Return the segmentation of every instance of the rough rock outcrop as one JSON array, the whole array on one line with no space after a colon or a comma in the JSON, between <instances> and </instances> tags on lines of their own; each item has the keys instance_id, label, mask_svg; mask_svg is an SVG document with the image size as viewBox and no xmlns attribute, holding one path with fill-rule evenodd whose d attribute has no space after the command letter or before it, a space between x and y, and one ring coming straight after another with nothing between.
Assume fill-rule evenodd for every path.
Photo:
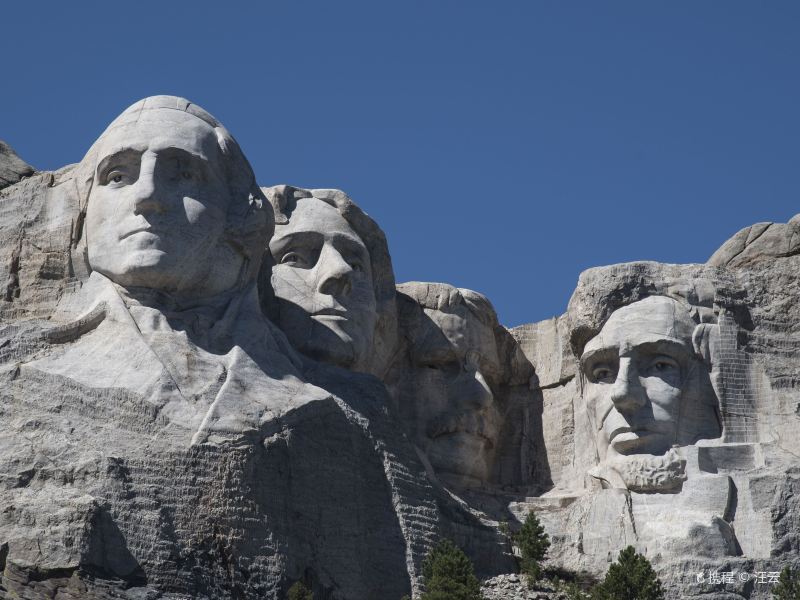
<instances>
[{"instance_id":1,"label":"rough rock outcrop","mask_svg":"<svg viewBox=\"0 0 800 600\"><path fill-rule=\"evenodd\" d=\"M22 179L31 175L34 173L34 169L20 158L8 144L0 139L0 190L10 185L17 183Z\"/></svg>"},{"instance_id":2,"label":"rough rock outcrop","mask_svg":"<svg viewBox=\"0 0 800 600\"><path fill-rule=\"evenodd\" d=\"M722 245L709 259L707 264L716 266L741 267L751 266L761 262L781 258L789 257L800 253L800 214L794 217L787 223L774 223L770 222L758 223L743 229Z\"/></svg>"},{"instance_id":3,"label":"rough rock outcrop","mask_svg":"<svg viewBox=\"0 0 800 600\"><path fill-rule=\"evenodd\" d=\"M746 246L752 254L748 261L712 259L709 265L666 265L655 263L634 263L591 269L582 274L567 313L561 318L512 330L543 380L539 385L544 397L543 416L544 441L553 487L545 493L512 501L511 506L520 521L529 508L537 511L554 543L549 556L553 566L602 574L619 549L631 543L653 561L671 598L769 598L767 575L797 562L796 528L797 507L793 500L800 445L797 440L800 331L800 258L788 252L775 252L776 242L759 248L757 240ZM589 362L583 350L600 335L612 341L603 328L622 307L633 307L651 297L665 297L677 307L683 305L697 325L693 340L697 356L707 355L709 380L705 389L717 399L721 429L718 436L695 435L695 444L674 446L671 460L654 461L652 453L629 457L621 479L597 478L603 450L594 442L599 427L586 404L592 377L608 377L606 363ZM612 403L631 424L637 420L626 396L612 396ZM787 243L793 236L791 223L774 230ZM626 358L634 348L631 323L626 328ZM733 572L736 582L720 583L711 575ZM714 257L741 241L741 232ZM673 481L674 489L659 490L663 481ZM659 373L659 385L669 376Z\"/></svg>"}]
</instances>

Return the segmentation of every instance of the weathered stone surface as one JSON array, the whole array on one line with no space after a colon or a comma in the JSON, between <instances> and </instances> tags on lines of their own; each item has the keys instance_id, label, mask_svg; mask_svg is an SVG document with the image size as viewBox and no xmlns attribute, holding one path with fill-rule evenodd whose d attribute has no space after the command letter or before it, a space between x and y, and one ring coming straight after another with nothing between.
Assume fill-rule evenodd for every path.
<instances>
[{"instance_id":1,"label":"weathered stone surface","mask_svg":"<svg viewBox=\"0 0 800 600\"><path fill-rule=\"evenodd\" d=\"M720 247L708 260L708 264L716 266L743 267L778 258L793 256L800 253L800 214L794 217L787 223L760 223L744 228Z\"/></svg>"},{"instance_id":2,"label":"weathered stone surface","mask_svg":"<svg viewBox=\"0 0 800 600\"><path fill-rule=\"evenodd\" d=\"M536 585L536 589L530 589L526 575L508 574L488 579L482 582L481 590L485 600L507 600L512 598L516 600L569 600L566 593L557 591L554 586L546 582L541 582Z\"/></svg>"},{"instance_id":3,"label":"weathered stone surface","mask_svg":"<svg viewBox=\"0 0 800 600\"><path fill-rule=\"evenodd\" d=\"M30 176L34 173L34 169L20 158L8 144L0 139L0 190L8 186L19 182L22 178Z\"/></svg>"},{"instance_id":4,"label":"weathered stone surface","mask_svg":"<svg viewBox=\"0 0 800 600\"><path fill-rule=\"evenodd\" d=\"M800 395L800 265L798 217L786 224L757 224L732 237L705 265L621 264L584 271L563 316L506 330L485 295L440 283L395 284L386 239L379 227L340 190L261 187L234 139L210 114L181 98L155 96L136 104L116 119L80 162L53 173L26 172L0 191L0 500L0 598L282 598L293 581L304 580L320 598L353 600L420 597L422 559L438 538L450 537L472 558L488 599L559 598L555 587L530 591L519 576L503 522L516 531L530 509L536 511L552 541L547 568L599 579L622 548L630 544L650 558L671 598L768 598L771 586L752 577L800 564ZM732 581L715 580L714 572L735 573Z\"/></svg>"},{"instance_id":5,"label":"weathered stone surface","mask_svg":"<svg viewBox=\"0 0 800 600\"><path fill-rule=\"evenodd\" d=\"M2 325L2 472L4 476L0 535L6 545L4 586L24 596L56 593L108 598L136 588L140 596L281 598L293 580L307 579L317 593L336 598L395 598L418 588L420 563L431 544L448 529L439 507L449 500L429 484L422 463L389 418L387 396L379 381L309 361L296 354L281 332L263 316L255 288L264 240L270 238L272 213L235 141L204 111L179 98L155 97L134 105L114 122L77 167L61 174L65 183L52 187L55 177L23 182L3 192L11 231L18 234L17 257L29 238L32 257L39 239L62 230L52 243L81 265L50 278L16 260L17 291L7 300ZM40 280L53 281L46 294L33 294ZM453 519L465 512L454 504ZM32 298L15 312L13 304Z\"/></svg>"},{"instance_id":6,"label":"weathered stone surface","mask_svg":"<svg viewBox=\"0 0 800 600\"><path fill-rule=\"evenodd\" d=\"M377 224L340 190L308 190L282 185L263 189L276 214L276 231L270 242L260 277L260 294L264 312L283 330L294 347L312 358L353 370L383 376L396 349L397 333L394 275L385 236Z\"/></svg>"},{"instance_id":7,"label":"weathered stone surface","mask_svg":"<svg viewBox=\"0 0 800 600\"><path fill-rule=\"evenodd\" d=\"M545 432L555 427L561 434L543 436L552 476L552 488L538 498L519 498L509 505L520 522L529 508L537 511L553 541L550 555L553 566L575 570L584 569L599 576L622 547L631 543L653 561L671 597L769 598L769 585L740 581L730 585L697 582L696 573L720 571L774 572L798 560L793 531L796 515L791 489L799 448L795 432L798 424L798 281L799 262L796 256L764 256L755 263L735 267L633 263L593 269L583 273L566 315L560 319L513 330L539 370L560 375L545 379L542 418ZM694 408L703 407L702 394L718 405L721 430L702 427L670 451L648 447L647 454L625 456L630 463L615 486L609 474L601 481L611 489L593 490L591 475L602 473L604 443L591 415L584 400L592 391L589 368L600 378L614 374L620 365L637 366L637 352L647 348L658 359L665 355L649 339L646 346L634 342L634 331L643 330L655 335L660 329L657 307L639 312L640 326L624 315L649 302L675 306L675 314L688 314L695 326L685 325L684 347L690 338L698 374L706 364L707 382L690 395ZM661 373L654 382L642 375L628 378L626 391L610 386L607 407L624 417L619 426L638 423L637 410L656 415L664 403L646 391L657 382L662 393L670 377ZM584 359L562 376L563 354L554 343L552 353L535 351L554 336L554 322L575 357ZM595 350L604 362L588 362L586 350ZM626 323L613 343L615 320ZM669 480L681 491L658 490ZM593 455L577 450L591 443ZM559 472L558 464L569 464L573 469ZM630 443L639 444L634 427ZM675 338L681 327L668 327ZM691 423L680 417L680 429Z\"/></svg>"},{"instance_id":8,"label":"weathered stone surface","mask_svg":"<svg viewBox=\"0 0 800 600\"><path fill-rule=\"evenodd\" d=\"M74 179L70 176L73 167L66 167L55 173L38 173L0 191L0 280L2 284L0 294L4 302L0 303L0 317L4 320L23 320L49 317L62 294L82 274L80 261L76 249L81 229L82 216L78 204L78 194Z\"/></svg>"}]
</instances>

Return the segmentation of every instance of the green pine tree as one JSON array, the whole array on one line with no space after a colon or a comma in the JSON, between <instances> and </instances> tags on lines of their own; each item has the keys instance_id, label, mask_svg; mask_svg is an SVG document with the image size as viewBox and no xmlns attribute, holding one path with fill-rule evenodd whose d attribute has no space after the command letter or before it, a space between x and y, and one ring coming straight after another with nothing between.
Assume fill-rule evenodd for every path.
<instances>
[{"instance_id":1,"label":"green pine tree","mask_svg":"<svg viewBox=\"0 0 800 600\"><path fill-rule=\"evenodd\" d=\"M311 591L300 581L296 581L289 589L287 599L290 600L313 600L313 596Z\"/></svg>"},{"instance_id":2,"label":"green pine tree","mask_svg":"<svg viewBox=\"0 0 800 600\"><path fill-rule=\"evenodd\" d=\"M772 592L774 600L800 600L800 571L793 572L788 566L781 571L778 584L773 588Z\"/></svg>"},{"instance_id":3,"label":"green pine tree","mask_svg":"<svg viewBox=\"0 0 800 600\"><path fill-rule=\"evenodd\" d=\"M542 574L541 561L545 558L550 545L549 537L540 523L535 513L531 509L528 513L521 529L514 537L514 541L521 553L521 571L529 576L529 584L541 578Z\"/></svg>"},{"instance_id":4,"label":"green pine tree","mask_svg":"<svg viewBox=\"0 0 800 600\"><path fill-rule=\"evenodd\" d=\"M424 584L427 591L422 595L422 600L481 600L480 585L474 574L473 565L465 554L449 540L443 540L433 548L423 562L422 571Z\"/></svg>"},{"instance_id":5,"label":"green pine tree","mask_svg":"<svg viewBox=\"0 0 800 600\"><path fill-rule=\"evenodd\" d=\"M620 552L616 563L612 563L603 581L592 590L591 600L664 600L662 585L650 563L643 555L637 553L631 545Z\"/></svg>"}]
</instances>

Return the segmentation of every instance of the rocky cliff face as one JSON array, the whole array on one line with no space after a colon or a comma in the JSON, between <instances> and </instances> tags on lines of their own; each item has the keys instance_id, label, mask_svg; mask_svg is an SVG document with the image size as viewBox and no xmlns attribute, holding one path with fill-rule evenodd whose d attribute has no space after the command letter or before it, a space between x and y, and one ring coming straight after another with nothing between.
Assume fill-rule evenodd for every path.
<instances>
[{"instance_id":1,"label":"rocky cliff face","mask_svg":"<svg viewBox=\"0 0 800 600\"><path fill-rule=\"evenodd\" d=\"M283 598L292 582L304 581L319 598L358 600L421 595L421 562L436 540L447 536L469 553L490 598L517 598L524 593L501 521L514 529L535 509L552 540L548 566L600 578L621 548L631 544L650 558L672 598L769 598L769 574L800 563L799 469L800 259L796 222L754 225L729 239L705 265L621 264L583 272L564 316L507 330L499 324L488 297L444 284L412 282L395 287L387 243L379 227L341 191L258 186L238 146L208 113L180 98L144 99L119 117L79 164L37 174L0 147L0 379L0 560L2 597L42 598ZM165 131L175 136L168 150L139 151ZM528 597L558 597L555 590L538 590ZM191 144L206 139L202 154Z\"/></svg>"},{"instance_id":2,"label":"rocky cliff face","mask_svg":"<svg viewBox=\"0 0 800 600\"><path fill-rule=\"evenodd\" d=\"M634 263L591 269L583 274L564 317L512 330L529 359L544 377L539 386L543 397L544 442L552 488L537 497L521 498L512 505L519 516L531 507L541 513L556 542L551 554L553 565L601 574L621 547L631 543L653 560L672 597L771 598L769 575L797 562L794 496L799 446L796 432L798 413L798 275L800 263L791 249L795 242L795 218L788 224L755 225L734 236L704 265L673 265ZM615 311L653 296L676 298L690 306L700 327L704 322L717 330L711 341L710 387L719 402L720 436L675 449L687 460L680 488L666 493L645 489L621 491L604 481L598 486L591 474L601 460L596 445L587 451L584 443L596 436L597 426L580 390L589 385L579 359L586 341L596 338ZM735 582L720 583L717 573L734 573Z\"/></svg>"},{"instance_id":3,"label":"rocky cliff face","mask_svg":"<svg viewBox=\"0 0 800 600\"><path fill-rule=\"evenodd\" d=\"M13 149L0 139L0 190L18 182L22 179L31 175L34 173L34 169L17 156Z\"/></svg>"}]
</instances>

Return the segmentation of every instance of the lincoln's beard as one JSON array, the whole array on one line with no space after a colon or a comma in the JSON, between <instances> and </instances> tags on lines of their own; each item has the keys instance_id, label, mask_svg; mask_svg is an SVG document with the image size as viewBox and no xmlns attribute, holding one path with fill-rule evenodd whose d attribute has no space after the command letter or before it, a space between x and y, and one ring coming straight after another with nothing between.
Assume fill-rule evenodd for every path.
<instances>
[{"instance_id":1,"label":"lincoln's beard","mask_svg":"<svg viewBox=\"0 0 800 600\"><path fill-rule=\"evenodd\" d=\"M641 493L667 493L680 491L686 478L685 470L686 462L673 448L663 455L655 456L646 454L622 456L609 459L590 470L589 474L599 480L604 488L622 488Z\"/></svg>"}]
</instances>

